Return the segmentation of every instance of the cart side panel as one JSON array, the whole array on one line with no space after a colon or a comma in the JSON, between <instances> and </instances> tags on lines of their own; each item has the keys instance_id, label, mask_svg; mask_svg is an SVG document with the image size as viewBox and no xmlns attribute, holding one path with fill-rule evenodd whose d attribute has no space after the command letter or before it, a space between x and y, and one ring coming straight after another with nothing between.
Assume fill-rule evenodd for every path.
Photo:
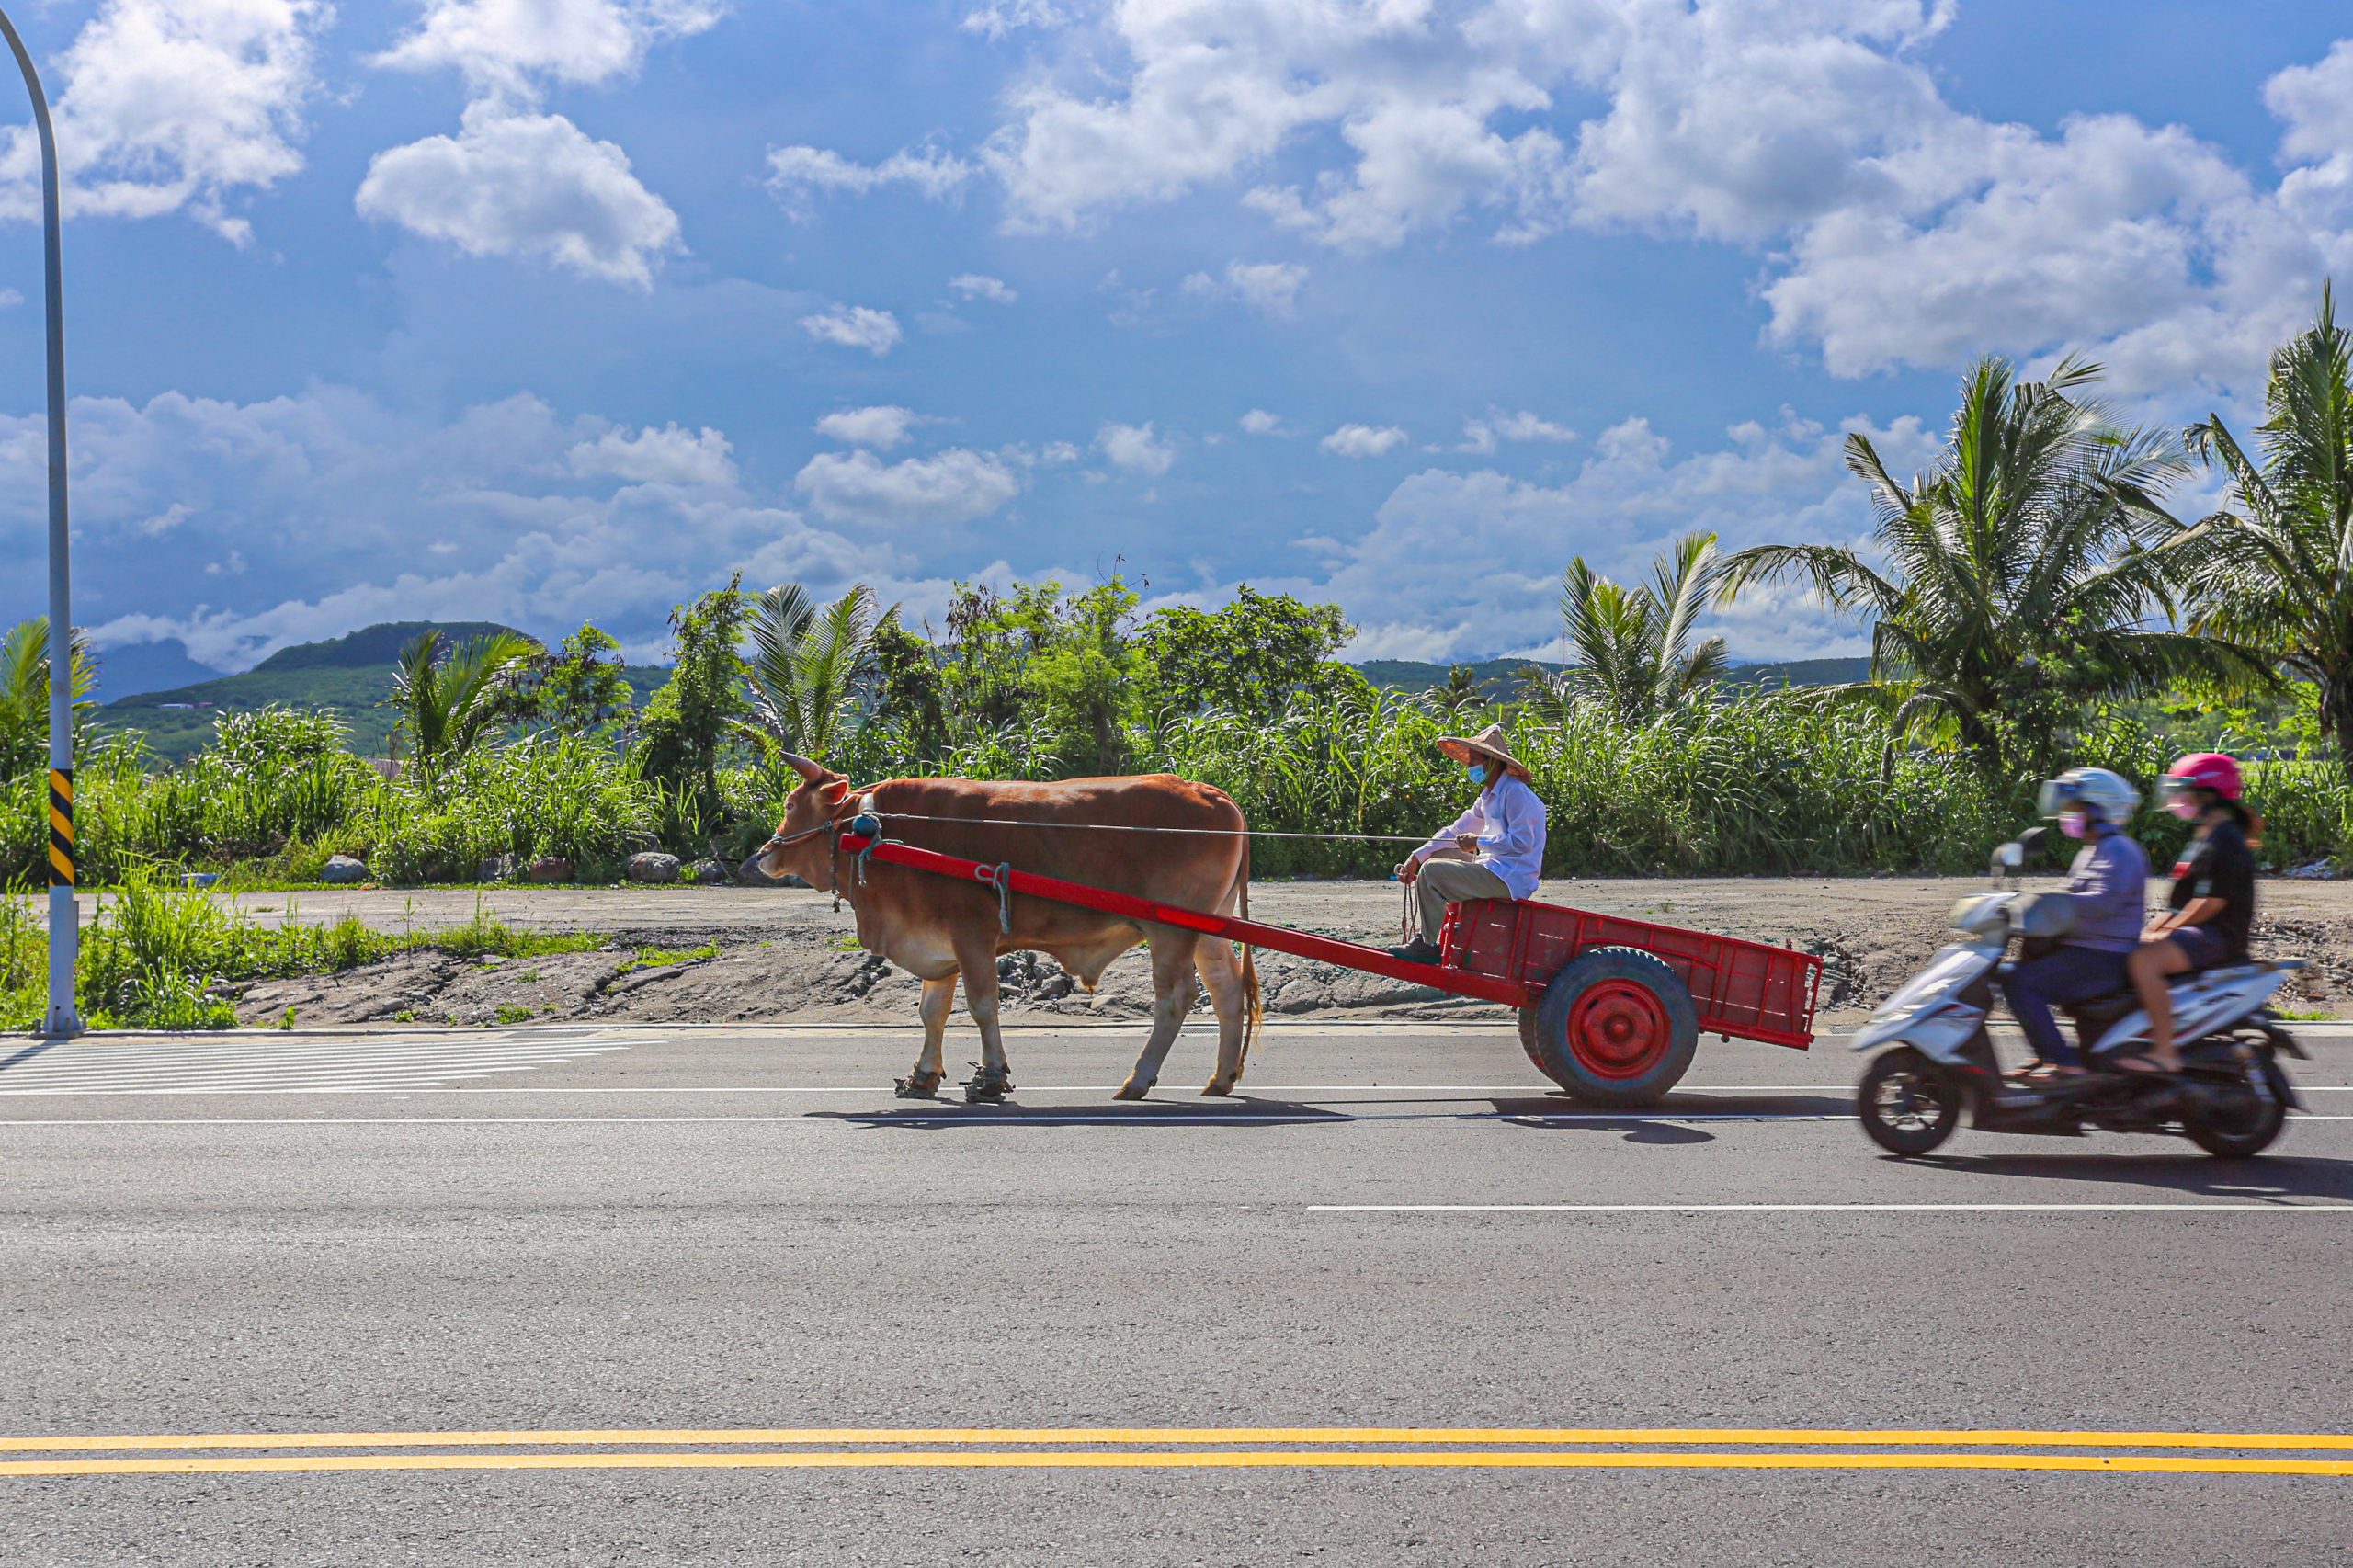
<instances>
[{"instance_id":1,"label":"cart side panel","mask_svg":"<svg viewBox=\"0 0 2353 1568\"><path fill-rule=\"evenodd\" d=\"M1630 947L1650 952L1668 964L1690 990L1702 1029L1793 1045L1809 1042L1821 959L1779 947L1528 901L1468 901L1450 911L1444 935L1446 963L1540 988L1560 968L1586 949L1600 946Z\"/></svg>"}]
</instances>

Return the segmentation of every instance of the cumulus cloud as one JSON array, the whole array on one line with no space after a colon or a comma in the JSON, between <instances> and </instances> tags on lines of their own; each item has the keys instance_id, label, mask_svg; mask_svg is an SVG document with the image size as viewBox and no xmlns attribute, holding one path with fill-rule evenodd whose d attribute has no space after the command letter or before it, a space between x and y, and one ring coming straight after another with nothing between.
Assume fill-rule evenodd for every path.
<instances>
[{"instance_id":1,"label":"cumulus cloud","mask_svg":"<svg viewBox=\"0 0 2353 1568\"><path fill-rule=\"evenodd\" d=\"M137 219L186 210L239 244L250 238L249 222L228 210L229 199L241 191L266 189L301 168L302 106L316 90L314 40L333 15L324 0L107 0L48 72L58 87L53 111L67 212ZM40 213L40 148L29 124L10 127L0 145L0 216L36 220Z\"/></svg>"},{"instance_id":2,"label":"cumulus cloud","mask_svg":"<svg viewBox=\"0 0 2353 1568\"><path fill-rule=\"evenodd\" d=\"M1001 280L985 275L967 273L949 279L949 288L967 300L980 300L1002 305L1011 305L1018 300L1017 292Z\"/></svg>"},{"instance_id":3,"label":"cumulus cloud","mask_svg":"<svg viewBox=\"0 0 2353 1568\"><path fill-rule=\"evenodd\" d=\"M706 426L698 431L684 429L674 423L658 429L649 426L633 433L624 426L606 431L595 440L575 444L566 456L574 473L606 475L638 483L724 486L734 484L738 473L731 456L732 446L721 431Z\"/></svg>"},{"instance_id":4,"label":"cumulus cloud","mask_svg":"<svg viewBox=\"0 0 2353 1568\"><path fill-rule=\"evenodd\" d=\"M650 46L667 39L690 36L714 27L726 11L720 0L426 0L418 26L376 59L383 66L414 70L456 68L479 90L526 92L540 79L577 85L602 84L635 74Z\"/></svg>"},{"instance_id":5,"label":"cumulus cloud","mask_svg":"<svg viewBox=\"0 0 2353 1568\"><path fill-rule=\"evenodd\" d=\"M1186 276L1180 286L1184 292L1196 298L1235 301L1264 314L1285 318L1296 313L1297 297L1309 274L1307 267L1294 264L1233 262L1224 268L1222 279L1201 271Z\"/></svg>"},{"instance_id":6,"label":"cumulus cloud","mask_svg":"<svg viewBox=\"0 0 2353 1568\"><path fill-rule=\"evenodd\" d=\"M768 174L765 186L797 222L813 219L817 194L831 192L865 194L887 185L907 185L929 199L939 200L952 197L977 171L973 165L934 150L916 153L903 151L875 165L860 165L831 151L804 144L770 149L767 155Z\"/></svg>"},{"instance_id":7,"label":"cumulus cloud","mask_svg":"<svg viewBox=\"0 0 2353 1568\"><path fill-rule=\"evenodd\" d=\"M878 358L887 355L901 339L903 331L895 316L888 312L866 307L838 306L801 318L801 325L813 339L867 350Z\"/></svg>"},{"instance_id":8,"label":"cumulus cloud","mask_svg":"<svg viewBox=\"0 0 2353 1568\"><path fill-rule=\"evenodd\" d=\"M592 618L630 642L659 642L668 608L743 568L751 581L801 580L829 592L854 581L915 582L915 558L869 536L852 537L809 523L796 510L737 492L722 435L678 426L624 426L593 416L566 417L538 397L517 396L468 408L444 421L397 409L352 389L319 384L298 395L244 403L166 392L141 404L109 397L74 400L76 528L87 549L76 564L80 600L102 646L180 638L199 661L238 669L288 643L339 634L376 621L421 618L496 619L550 635ZM34 551L43 519L43 419L0 415L0 549Z\"/></svg>"},{"instance_id":9,"label":"cumulus cloud","mask_svg":"<svg viewBox=\"0 0 2353 1568\"><path fill-rule=\"evenodd\" d=\"M1342 425L1323 438L1320 445L1325 451L1350 458L1370 458L1383 455L1407 440L1406 431L1395 426L1376 426L1351 423Z\"/></svg>"},{"instance_id":10,"label":"cumulus cloud","mask_svg":"<svg viewBox=\"0 0 2353 1568\"><path fill-rule=\"evenodd\" d=\"M1282 434L1281 421L1278 416L1265 410L1254 408L1240 417L1238 424L1241 429L1248 434L1262 436Z\"/></svg>"},{"instance_id":11,"label":"cumulus cloud","mask_svg":"<svg viewBox=\"0 0 2353 1568\"><path fill-rule=\"evenodd\" d=\"M907 408L892 405L880 405L837 411L821 417L813 426L819 434L841 443L888 449L906 441L910 427L920 420Z\"/></svg>"},{"instance_id":12,"label":"cumulus cloud","mask_svg":"<svg viewBox=\"0 0 2353 1568\"><path fill-rule=\"evenodd\" d=\"M1843 468L1846 429L1866 428L1897 472L1910 472L1927 461L1937 437L1913 418L1879 427L1853 420L1841 429L1789 418L1777 429L1743 427L1722 447L1681 456L1642 418L1631 418L1603 433L1573 476L1555 485L1534 484L1488 470L1459 474L1431 469L1404 478L1380 508L1370 531L1330 551L1331 567L1315 590L1344 604L1363 633L1351 656L1460 657L1545 653L1559 646L1558 583L1568 555L1581 552L1602 573L1626 582L1641 575L1669 540L1694 528L1717 531L1727 549L1793 538L1860 544L1870 529L1868 494ZM1712 619L1743 654L1759 657L1852 653L1867 648L1861 629L1822 614L1801 591L1745 597Z\"/></svg>"},{"instance_id":13,"label":"cumulus cloud","mask_svg":"<svg viewBox=\"0 0 2353 1568\"><path fill-rule=\"evenodd\" d=\"M1176 460L1173 447L1156 437L1153 422L1139 425L1107 423L1097 432L1095 445L1115 467L1153 477L1167 472Z\"/></svg>"},{"instance_id":14,"label":"cumulus cloud","mask_svg":"<svg viewBox=\"0 0 2353 1568\"><path fill-rule=\"evenodd\" d=\"M978 33L993 40L1000 40L1014 31L1024 28L1049 30L1065 26L1074 18L1074 13L1051 0L989 0L988 4L976 7L962 17L959 26L964 30Z\"/></svg>"},{"instance_id":15,"label":"cumulus cloud","mask_svg":"<svg viewBox=\"0 0 2353 1568\"><path fill-rule=\"evenodd\" d=\"M913 458L887 466L870 452L819 453L796 476L795 486L819 514L835 521L887 527L963 522L995 512L1019 494L1019 481L997 456L964 449L952 449L926 458Z\"/></svg>"},{"instance_id":16,"label":"cumulus cloud","mask_svg":"<svg viewBox=\"0 0 2353 1568\"><path fill-rule=\"evenodd\" d=\"M1497 450L1499 441L1565 443L1578 439L1576 431L1526 411L1511 414L1491 411L1485 417L1465 420L1463 441L1454 449L1459 451L1491 454Z\"/></svg>"},{"instance_id":17,"label":"cumulus cloud","mask_svg":"<svg viewBox=\"0 0 2353 1568\"><path fill-rule=\"evenodd\" d=\"M434 136L376 154L356 198L358 212L456 245L469 255L529 257L588 277L645 288L663 256L683 249L676 213L635 177L626 154L613 143L592 140L563 116L513 112L487 99L467 108L458 137Z\"/></svg>"}]
</instances>

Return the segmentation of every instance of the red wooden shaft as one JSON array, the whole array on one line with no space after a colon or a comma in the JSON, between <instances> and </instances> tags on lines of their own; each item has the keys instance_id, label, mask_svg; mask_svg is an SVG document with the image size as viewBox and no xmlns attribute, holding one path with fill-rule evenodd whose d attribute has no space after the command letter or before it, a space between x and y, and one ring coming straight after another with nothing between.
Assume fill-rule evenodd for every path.
<instances>
[{"instance_id":1,"label":"red wooden shaft","mask_svg":"<svg viewBox=\"0 0 2353 1568\"><path fill-rule=\"evenodd\" d=\"M1208 913L1012 869L1006 882L1013 892L1141 920L1155 922L1516 1007L1530 1005L1536 990L1513 981L1432 964L1401 961L1383 949L1237 917ZM870 852L873 858L995 887L996 867L908 845L843 833L841 848L852 854Z\"/></svg>"}]
</instances>

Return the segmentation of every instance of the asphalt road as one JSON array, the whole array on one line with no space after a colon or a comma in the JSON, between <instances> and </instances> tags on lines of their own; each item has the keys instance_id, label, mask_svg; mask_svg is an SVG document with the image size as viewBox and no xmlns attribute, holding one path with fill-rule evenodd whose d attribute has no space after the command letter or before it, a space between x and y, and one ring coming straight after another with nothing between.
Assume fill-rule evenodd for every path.
<instances>
[{"instance_id":1,"label":"asphalt road","mask_svg":"<svg viewBox=\"0 0 2353 1568\"><path fill-rule=\"evenodd\" d=\"M1016 1031L1017 1103L1001 1108L894 1102L885 1085L913 1054L908 1029L544 1030L90 1041L0 1055L0 1562L17 1563L1179 1562L2316 1564L2353 1560L2353 1032L2309 1030L2312 1109L2264 1161L2223 1165L2168 1140L2034 1141L1963 1133L1935 1161L1887 1162L1843 1116L1851 1057L1711 1043L1670 1105L1641 1115L1589 1112L1546 1095L1501 1028L1388 1025L1276 1028L1233 1103L1194 1098L1211 1041L1188 1034L1154 1103L1108 1102L1141 1037L1134 1028Z\"/></svg>"}]
</instances>

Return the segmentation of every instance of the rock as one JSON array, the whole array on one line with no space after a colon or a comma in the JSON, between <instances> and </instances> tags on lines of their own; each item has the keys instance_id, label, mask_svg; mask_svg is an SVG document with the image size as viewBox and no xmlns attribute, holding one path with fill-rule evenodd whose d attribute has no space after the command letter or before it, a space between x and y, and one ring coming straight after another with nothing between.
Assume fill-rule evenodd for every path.
<instances>
[{"instance_id":1,"label":"rock","mask_svg":"<svg viewBox=\"0 0 2353 1568\"><path fill-rule=\"evenodd\" d=\"M706 858L693 863L688 869L692 881L699 884L728 882L733 880L731 873L723 862L715 858Z\"/></svg>"},{"instance_id":2,"label":"rock","mask_svg":"<svg viewBox=\"0 0 2353 1568\"><path fill-rule=\"evenodd\" d=\"M326 860L320 874L320 881L331 885L344 885L360 883L371 880L371 874L368 867L359 860L344 855L334 855Z\"/></svg>"},{"instance_id":3,"label":"rock","mask_svg":"<svg viewBox=\"0 0 2353 1568\"><path fill-rule=\"evenodd\" d=\"M517 858L510 853L482 860L478 868L478 881L494 881L511 880L517 876L520 868Z\"/></svg>"},{"instance_id":4,"label":"rock","mask_svg":"<svg viewBox=\"0 0 2353 1568\"><path fill-rule=\"evenodd\" d=\"M534 883L560 883L572 881L574 877L574 866L568 858L550 855L533 860L528 868L528 879Z\"/></svg>"},{"instance_id":5,"label":"rock","mask_svg":"<svg viewBox=\"0 0 2353 1568\"><path fill-rule=\"evenodd\" d=\"M668 883L679 881L681 865L677 857L657 851L646 851L632 855L627 862L626 874L630 881L642 883Z\"/></svg>"}]
</instances>

